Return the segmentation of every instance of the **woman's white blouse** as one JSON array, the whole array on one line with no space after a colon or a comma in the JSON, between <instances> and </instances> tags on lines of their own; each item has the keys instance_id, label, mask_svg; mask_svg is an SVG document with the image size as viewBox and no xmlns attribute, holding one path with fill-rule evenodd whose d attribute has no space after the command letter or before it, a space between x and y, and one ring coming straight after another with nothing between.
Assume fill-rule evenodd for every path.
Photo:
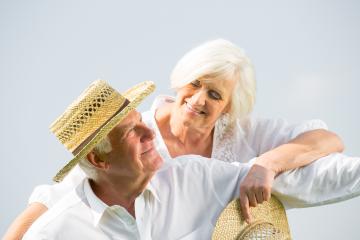
<instances>
[{"instance_id":1,"label":"woman's white blouse","mask_svg":"<svg viewBox=\"0 0 360 240\"><path fill-rule=\"evenodd\" d=\"M316 120L306 121L299 124L290 124L286 121L282 119L254 119L250 118L242 122L238 121L234 124L230 126L228 123L228 118L225 114L216 122L213 143L212 158L228 162L239 162L244 163L279 145L286 143L300 134L315 129L327 129L326 125L322 120ZM77 165L61 183L50 185L41 185L36 187L30 197L29 203L36 202L42 203L49 208L80 183L85 176L84 172ZM160 106L168 102L173 102L175 98L168 96L160 95L155 100L150 110L143 114L143 121L151 128L155 131L155 144L162 157L167 161L171 160L171 157L156 124L154 116L156 109Z\"/></svg>"},{"instance_id":2,"label":"woman's white blouse","mask_svg":"<svg viewBox=\"0 0 360 240\"><path fill-rule=\"evenodd\" d=\"M320 120L314 120L306 121L296 124L289 124L285 119L268 119L260 118L256 119L250 118L242 121L238 120L233 124L229 124L229 119L227 115L223 115L216 121L213 139L213 148L211 157L222 161L231 162L237 162L246 163L251 159L260 155L278 146L288 142L300 134L311 130L320 129L327 129L326 124ZM161 155L166 159L171 159L167 148L162 138L154 118L156 110L164 104L173 102L175 98L164 95L160 95L155 99L150 111L143 113L143 119L149 127L155 131L156 137L156 144Z\"/></svg>"}]
</instances>

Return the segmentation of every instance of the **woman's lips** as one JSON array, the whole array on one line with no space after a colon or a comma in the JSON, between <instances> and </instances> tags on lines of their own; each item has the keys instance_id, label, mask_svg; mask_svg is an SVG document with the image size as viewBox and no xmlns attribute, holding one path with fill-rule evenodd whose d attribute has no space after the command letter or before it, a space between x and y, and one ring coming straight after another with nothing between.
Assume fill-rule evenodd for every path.
<instances>
[{"instance_id":1,"label":"woman's lips","mask_svg":"<svg viewBox=\"0 0 360 240\"><path fill-rule=\"evenodd\" d=\"M186 104L185 102L187 112L188 112L199 115L201 114L205 114L205 112L203 111L198 110L195 108L190 104L186 102Z\"/></svg>"}]
</instances>

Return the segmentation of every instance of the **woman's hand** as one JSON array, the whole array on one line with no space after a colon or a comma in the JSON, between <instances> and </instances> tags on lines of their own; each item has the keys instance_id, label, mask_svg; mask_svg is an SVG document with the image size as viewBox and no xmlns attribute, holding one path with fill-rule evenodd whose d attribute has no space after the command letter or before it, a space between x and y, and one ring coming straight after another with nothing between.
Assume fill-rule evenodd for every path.
<instances>
[{"instance_id":1,"label":"woman's hand","mask_svg":"<svg viewBox=\"0 0 360 240\"><path fill-rule=\"evenodd\" d=\"M241 211L244 218L247 223L251 222L250 207L256 207L257 205L269 200L271 196L271 190L274 179L276 175L276 172L258 164L256 162L250 169L247 175L244 179L240 185L240 201Z\"/></svg>"},{"instance_id":2,"label":"woman's hand","mask_svg":"<svg viewBox=\"0 0 360 240\"><path fill-rule=\"evenodd\" d=\"M262 154L258 157L240 186L240 201L242 213L247 222L251 221L249 207L255 207L256 205L269 200L271 195L271 188L275 177L282 172L290 170L307 165L320 158L334 152L343 152L344 146L340 138L334 133L321 129L306 132L299 135L290 141Z\"/></svg>"}]
</instances>

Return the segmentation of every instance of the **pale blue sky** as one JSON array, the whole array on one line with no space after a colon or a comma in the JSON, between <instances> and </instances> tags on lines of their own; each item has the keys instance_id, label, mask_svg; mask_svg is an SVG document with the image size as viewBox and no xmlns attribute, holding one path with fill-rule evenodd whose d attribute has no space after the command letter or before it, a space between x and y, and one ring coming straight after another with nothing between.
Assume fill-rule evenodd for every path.
<instances>
[{"instance_id":1,"label":"pale blue sky","mask_svg":"<svg viewBox=\"0 0 360 240\"><path fill-rule=\"evenodd\" d=\"M84 0L40 1L0 0L0 97L2 108L0 121L2 169L0 176L0 186L3 191L0 200L0 236L12 220L26 205L26 201L34 186L43 183L50 183L53 175L71 156L49 131L48 126L82 91L94 79L103 78L119 89L124 90L136 83L145 80L154 80L157 84L157 90L139 110L146 110L157 93L173 94L169 87L169 75L176 62L187 50L209 39L225 38L244 48L255 65L258 84L258 96L255 114L264 117L282 117L294 122L315 118L320 118L328 124L330 129L338 133L346 144L346 154L360 156L360 116L358 91L360 87L360 3L354 0L252 1L152 1L94 1ZM288 215L294 239L360 239L360 233L357 228L360 198L346 202L322 207L288 211Z\"/></svg>"}]
</instances>

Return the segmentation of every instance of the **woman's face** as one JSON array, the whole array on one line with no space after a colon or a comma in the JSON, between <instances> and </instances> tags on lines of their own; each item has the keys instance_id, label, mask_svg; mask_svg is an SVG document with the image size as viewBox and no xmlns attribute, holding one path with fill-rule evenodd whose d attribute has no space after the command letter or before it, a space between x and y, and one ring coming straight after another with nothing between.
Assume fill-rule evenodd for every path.
<instances>
[{"instance_id":1,"label":"woman's face","mask_svg":"<svg viewBox=\"0 0 360 240\"><path fill-rule=\"evenodd\" d=\"M188 84L178 90L173 112L176 116L175 119L188 127L199 129L204 128L213 128L217 119L219 118L221 114L227 112L230 108L230 103L233 90L235 86L235 82L230 80L209 81L208 79L199 79Z\"/></svg>"}]
</instances>

